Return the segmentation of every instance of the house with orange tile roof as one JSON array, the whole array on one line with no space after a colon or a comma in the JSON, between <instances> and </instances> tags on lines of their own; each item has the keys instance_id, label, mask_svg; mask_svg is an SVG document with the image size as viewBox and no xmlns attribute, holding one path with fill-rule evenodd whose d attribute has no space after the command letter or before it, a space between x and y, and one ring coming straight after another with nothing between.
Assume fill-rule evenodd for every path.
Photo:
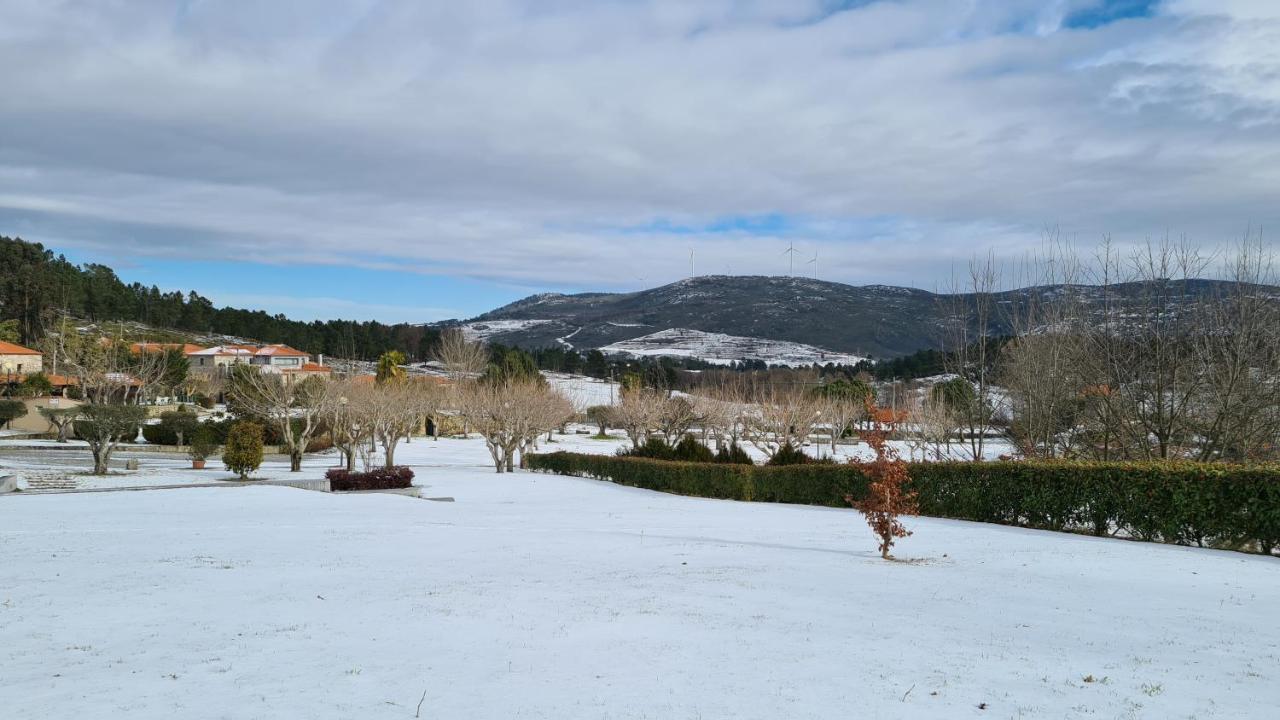
<instances>
[{"instance_id":1,"label":"house with orange tile roof","mask_svg":"<svg viewBox=\"0 0 1280 720\"><path fill-rule=\"evenodd\" d=\"M0 341L0 377L5 382L17 382L29 375L43 371L43 356L41 352L12 343Z\"/></svg>"},{"instance_id":2,"label":"house with orange tile roof","mask_svg":"<svg viewBox=\"0 0 1280 720\"><path fill-rule=\"evenodd\" d=\"M256 348L243 346L227 345L200 349L186 354L189 362L189 371L196 374L211 376L220 376L230 372L231 368L237 365L250 365Z\"/></svg>"},{"instance_id":3,"label":"house with orange tile roof","mask_svg":"<svg viewBox=\"0 0 1280 720\"><path fill-rule=\"evenodd\" d=\"M271 344L260 347L241 345L228 345L197 349L187 353L191 372L209 375L225 375L236 365L250 365L264 371L282 373L292 380L316 376L330 376L331 369L323 364L323 355L318 362L313 362L308 354L283 344Z\"/></svg>"}]
</instances>

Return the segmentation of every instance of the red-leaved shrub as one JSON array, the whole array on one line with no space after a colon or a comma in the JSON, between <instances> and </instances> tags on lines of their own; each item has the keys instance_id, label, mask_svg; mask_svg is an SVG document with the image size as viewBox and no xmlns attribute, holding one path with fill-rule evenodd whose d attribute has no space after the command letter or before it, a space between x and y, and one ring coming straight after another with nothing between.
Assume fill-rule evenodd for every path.
<instances>
[{"instance_id":1,"label":"red-leaved shrub","mask_svg":"<svg viewBox=\"0 0 1280 720\"><path fill-rule=\"evenodd\" d=\"M412 470L402 465L388 468L382 467L372 469L366 472L350 472L341 468L330 469L325 473L332 491L344 491L398 489L411 487L414 474Z\"/></svg>"},{"instance_id":2,"label":"red-leaved shrub","mask_svg":"<svg viewBox=\"0 0 1280 720\"><path fill-rule=\"evenodd\" d=\"M878 549L885 560L890 558L890 551L895 539L912 535L900 522L899 515L917 515L919 511L916 491L904 488L910 481L909 466L886 441L894 429L895 422L879 422L874 419L882 416L874 403L869 398L866 402L868 418L872 418L870 429L860 434L876 455L872 461L852 460L862 471L869 481L866 494L861 499L848 494L846 501L863 514L868 524L880 540Z\"/></svg>"}]
</instances>

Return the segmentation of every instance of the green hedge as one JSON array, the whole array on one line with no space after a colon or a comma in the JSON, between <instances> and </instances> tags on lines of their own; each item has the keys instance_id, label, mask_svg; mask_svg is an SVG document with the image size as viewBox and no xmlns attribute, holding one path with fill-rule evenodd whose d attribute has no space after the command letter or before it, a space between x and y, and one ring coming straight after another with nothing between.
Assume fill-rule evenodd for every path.
<instances>
[{"instance_id":1,"label":"green hedge","mask_svg":"<svg viewBox=\"0 0 1280 720\"><path fill-rule=\"evenodd\" d=\"M647 458L558 452L549 454L530 454L528 464L530 469L568 475L591 477L630 486L685 495L736 500L843 506L845 495L865 493L866 479L854 468L846 466L806 465L771 467L735 464L670 461Z\"/></svg>"},{"instance_id":2,"label":"green hedge","mask_svg":"<svg viewBox=\"0 0 1280 720\"><path fill-rule=\"evenodd\" d=\"M924 515L1054 530L1125 535L1144 540L1271 552L1280 546L1280 466L1173 463L957 462L953 463L912 463L911 476ZM849 465L802 465L775 467L710 464L559 452L529 456L530 469L606 480L625 485L700 497L836 506L845 506L845 495L864 495L868 483L857 467Z\"/></svg>"}]
</instances>

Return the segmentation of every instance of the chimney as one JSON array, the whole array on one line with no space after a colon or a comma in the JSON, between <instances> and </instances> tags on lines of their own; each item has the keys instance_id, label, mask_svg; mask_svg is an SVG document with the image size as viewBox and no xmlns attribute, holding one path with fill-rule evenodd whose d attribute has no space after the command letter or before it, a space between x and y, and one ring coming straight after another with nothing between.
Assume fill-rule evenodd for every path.
<instances>
[{"instance_id":1,"label":"chimney","mask_svg":"<svg viewBox=\"0 0 1280 720\"><path fill-rule=\"evenodd\" d=\"M320 354L316 357L318 357L318 363L322 368L324 365L324 354Z\"/></svg>"}]
</instances>

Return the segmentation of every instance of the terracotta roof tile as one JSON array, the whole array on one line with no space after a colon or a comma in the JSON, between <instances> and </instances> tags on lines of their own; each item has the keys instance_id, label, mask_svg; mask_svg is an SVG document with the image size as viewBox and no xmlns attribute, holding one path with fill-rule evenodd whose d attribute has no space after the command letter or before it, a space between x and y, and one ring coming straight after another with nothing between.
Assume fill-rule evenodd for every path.
<instances>
[{"instance_id":1,"label":"terracotta roof tile","mask_svg":"<svg viewBox=\"0 0 1280 720\"><path fill-rule=\"evenodd\" d=\"M308 354L282 344L273 344L262 347L254 353L257 356L281 356L304 357L309 357Z\"/></svg>"},{"instance_id":2,"label":"terracotta roof tile","mask_svg":"<svg viewBox=\"0 0 1280 720\"><path fill-rule=\"evenodd\" d=\"M5 355L41 355L42 353L16 344L3 341L0 341L0 354Z\"/></svg>"}]
</instances>

